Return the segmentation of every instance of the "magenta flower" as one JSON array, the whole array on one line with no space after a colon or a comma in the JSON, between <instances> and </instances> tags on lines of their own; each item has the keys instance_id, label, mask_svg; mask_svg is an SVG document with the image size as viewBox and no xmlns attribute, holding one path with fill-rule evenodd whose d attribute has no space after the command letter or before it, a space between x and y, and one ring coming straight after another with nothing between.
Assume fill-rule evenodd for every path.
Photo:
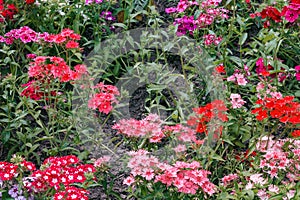
<instances>
[{"instance_id":1,"label":"magenta flower","mask_svg":"<svg viewBox=\"0 0 300 200\"><path fill-rule=\"evenodd\" d=\"M295 65L296 75L295 73L296 79L296 80L300 81L300 65L296 66Z\"/></svg>"},{"instance_id":2,"label":"magenta flower","mask_svg":"<svg viewBox=\"0 0 300 200\"><path fill-rule=\"evenodd\" d=\"M180 13L184 12L188 7L188 3L187 5L186 2L179 2L177 6L176 10Z\"/></svg>"},{"instance_id":3,"label":"magenta flower","mask_svg":"<svg viewBox=\"0 0 300 200\"><path fill-rule=\"evenodd\" d=\"M169 7L171 8L167 8L166 7L165 12L169 14L169 13L173 13L177 11L178 10L174 7Z\"/></svg>"},{"instance_id":4,"label":"magenta flower","mask_svg":"<svg viewBox=\"0 0 300 200\"><path fill-rule=\"evenodd\" d=\"M295 10L290 9L286 11L285 16L286 20L292 23L293 22L294 22L298 19L299 15L297 11Z\"/></svg>"}]
</instances>

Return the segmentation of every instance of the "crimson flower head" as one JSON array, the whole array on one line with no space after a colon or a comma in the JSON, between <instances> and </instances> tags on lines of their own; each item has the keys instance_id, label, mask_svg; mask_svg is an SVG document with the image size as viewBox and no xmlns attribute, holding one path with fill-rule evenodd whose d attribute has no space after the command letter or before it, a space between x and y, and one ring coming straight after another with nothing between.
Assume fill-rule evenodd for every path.
<instances>
[{"instance_id":1,"label":"crimson flower head","mask_svg":"<svg viewBox=\"0 0 300 200\"><path fill-rule=\"evenodd\" d=\"M281 14L275 7L269 6L267 7L266 8L262 10L261 15L261 16L263 19L268 18L269 18L275 21L276 22L281 22Z\"/></svg>"},{"instance_id":2,"label":"crimson flower head","mask_svg":"<svg viewBox=\"0 0 300 200\"><path fill-rule=\"evenodd\" d=\"M36 0L25 0L26 4L33 4L35 1Z\"/></svg>"},{"instance_id":3,"label":"crimson flower head","mask_svg":"<svg viewBox=\"0 0 300 200\"><path fill-rule=\"evenodd\" d=\"M218 65L220 66L215 67L215 71L220 74L225 73L226 73L225 68L223 65Z\"/></svg>"},{"instance_id":4,"label":"crimson flower head","mask_svg":"<svg viewBox=\"0 0 300 200\"><path fill-rule=\"evenodd\" d=\"M296 138L299 137L300 137L300 130L294 130L296 131L292 132L292 137Z\"/></svg>"}]
</instances>

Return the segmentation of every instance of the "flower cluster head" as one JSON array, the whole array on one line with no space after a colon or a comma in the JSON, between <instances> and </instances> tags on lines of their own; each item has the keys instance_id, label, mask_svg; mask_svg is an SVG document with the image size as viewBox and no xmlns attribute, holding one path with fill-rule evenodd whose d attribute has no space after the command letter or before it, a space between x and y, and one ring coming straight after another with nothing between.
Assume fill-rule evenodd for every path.
<instances>
[{"instance_id":1,"label":"flower cluster head","mask_svg":"<svg viewBox=\"0 0 300 200\"><path fill-rule=\"evenodd\" d=\"M201 169L200 163L196 161L190 163L186 162L178 161L173 165L171 165L162 163L157 166L161 172L155 178L155 182L160 182L164 184L169 187L174 186L180 192L187 194L195 194L200 188L205 194L211 195L216 192L216 188L214 184L208 179L208 175L211 174L209 171Z\"/></svg>"},{"instance_id":2,"label":"flower cluster head","mask_svg":"<svg viewBox=\"0 0 300 200\"><path fill-rule=\"evenodd\" d=\"M192 33L197 27L197 25L196 24L193 16L184 16L181 18L176 18L174 22L174 25L178 25L177 33L175 33L179 36L184 35L188 33Z\"/></svg>"},{"instance_id":3,"label":"flower cluster head","mask_svg":"<svg viewBox=\"0 0 300 200\"><path fill-rule=\"evenodd\" d=\"M229 76L227 79L227 81L234 82L239 85L245 86L248 82L244 75L245 74L240 73L240 71L238 70L236 71L235 71L233 75Z\"/></svg>"},{"instance_id":4,"label":"flower cluster head","mask_svg":"<svg viewBox=\"0 0 300 200\"><path fill-rule=\"evenodd\" d=\"M94 167L96 168L100 168L105 165L108 165L106 164L110 161L111 157L109 156L105 156L98 158L94 163Z\"/></svg>"},{"instance_id":5,"label":"flower cluster head","mask_svg":"<svg viewBox=\"0 0 300 200\"><path fill-rule=\"evenodd\" d=\"M92 88L96 90L96 93L89 99L88 103L88 107L94 110L98 109L100 113L101 112L107 114L113 109L112 104L118 102L116 98L116 96L120 95L118 88L112 85L106 85L102 83L99 83Z\"/></svg>"},{"instance_id":6,"label":"flower cluster head","mask_svg":"<svg viewBox=\"0 0 300 200\"><path fill-rule=\"evenodd\" d=\"M124 184L131 185L142 180L158 182L165 184L168 187L175 187L179 193L180 192L187 194L195 194L201 188L204 193L211 195L216 192L216 188L214 184L210 182L207 176L211 173L210 172L202 169L199 162L194 161L190 163L186 162L178 161L172 165L165 163L160 162L156 157L147 154L150 153L144 150L140 150L136 152L130 152L129 155L132 156L127 165L131 170L131 175L124 180Z\"/></svg>"},{"instance_id":7,"label":"flower cluster head","mask_svg":"<svg viewBox=\"0 0 300 200\"><path fill-rule=\"evenodd\" d=\"M4 42L8 45L13 44L15 40L19 40L23 43L27 43L31 42L40 43L42 42L50 44L53 43L63 46L68 49L73 48L79 48L79 43L76 41L80 40L81 36L77 34L72 30L67 28L62 30L62 32L58 34L50 34L46 32L42 33L36 32L27 26L24 26L18 29L13 29L5 34L4 37L0 35L0 42Z\"/></svg>"},{"instance_id":8,"label":"flower cluster head","mask_svg":"<svg viewBox=\"0 0 300 200\"><path fill-rule=\"evenodd\" d=\"M87 69L85 65L83 65L79 64L74 67L74 70L71 70L71 69L64 60L63 58L52 56L39 56L33 59L35 60L29 64L28 74L30 78L33 78L37 80L41 80L46 79L50 80L57 79L62 82L68 82L72 80L78 80L82 77L81 76L87 73Z\"/></svg>"},{"instance_id":9,"label":"flower cluster head","mask_svg":"<svg viewBox=\"0 0 300 200\"><path fill-rule=\"evenodd\" d=\"M180 2L178 2L177 7L173 7L167 8L165 10L166 13L183 13L187 9L192 6L194 5L198 5L198 2L193 0L192 1L188 0L189 1L184 0L180 0Z\"/></svg>"},{"instance_id":10,"label":"flower cluster head","mask_svg":"<svg viewBox=\"0 0 300 200\"><path fill-rule=\"evenodd\" d=\"M25 89L22 91L21 96L25 96L30 98L34 100L39 100L46 96L47 100L50 93L51 96L55 96L60 93L53 91L47 91L47 88L41 89L41 86L47 85L56 80L63 82L67 82L71 81L78 80L83 76L81 75L87 74L87 70L85 65L81 65L79 64L75 66L73 70L67 65L63 58L58 57L46 56L40 56L33 58L33 62L29 64L28 74L31 79L28 83L22 85Z\"/></svg>"},{"instance_id":11,"label":"flower cluster head","mask_svg":"<svg viewBox=\"0 0 300 200\"><path fill-rule=\"evenodd\" d=\"M25 198L24 193L23 195L23 190L20 190L18 185L14 185L9 189L8 193L10 196L11 197L15 199L16 200L33 200L33 196L29 196L29 198Z\"/></svg>"},{"instance_id":12,"label":"flower cluster head","mask_svg":"<svg viewBox=\"0 0 300 200\"><path fill-rule=\"evenodd\" d=\"M218 38L216 35L212 34L208 34L203 36L204 40L204 44L207 46L211 46L212 44L217 45L222 41L222 37L219 36Z\"/></svg>"},{"instance_id":13,"label":"flower cluster head","mask_svg":"<svg viewBox=\"0 0 300 200\"><path fill-rule=\"evenodd\" d=\"M235 94L233 93L230 95L232 107L235 109L236 108L240 108L247 102L245 101L241 98L240 94Z\"/></svg>"},{"instance_id":14,"label":"flower cluster head","mask_svg":"<svg viewBox=\"0 0 300 200\"><path fill-rule=\"evenodd\" d=\"M228 109L225 104L224 101L220 100L215 100L206 105L198 108L194 108L193 110L196 116L191 116L188 121L188 125L192 126L196 126L196 132L199 133L204 133L208 134L208 132L212 132L214 133L214 137L217 138L221 136L223 128L222 123L228 121L228 118L226 112Z\"/></svg>"},{"instance_id":15,"label":"flower cluster head","mask_svg":"<svg viewBox=\"0 0 300 200\"><path fill-rule=\"evenodd\" d=\"M168 136L171 135L175 136L176 137L178 141L180 141L184 143L187 143L199 145L203 144L204 141L202 140L197 139L197 133L195 130L188 127L184 126L180 124L176 124L175 126L165 126L163 130L164 134ZM181 148L179 145L177 149L183 149L186 147L181 146Z\"/></svg>"},{"instance_id":16,"label":"flower cluster head","mask_svg":"<svg viewBox=\"0 0 300 200\"><path fill-rule=\"evenodd\" d=\"M269 117L276 119L279 119L280 122L285 123L290 123L295 125L300 123L300 103L298 102L293 102L294 97L292 96L287 96L280 99L274 98L269 98L269 97L262 99L260 99L255 103L260 106L256 108L251 111L252 114L256 114L256 116L257 120L261 121Z\"/></svg>"},{"instance_id":17,"label":"flower cluster head","mask_svg":"<svg viewBox=\"0 0 300 200\"><path fill-rule=\"evenodd\" d=\"M61 194L61 191L69 193L76 193L76 195L82 194L82 189L71 187L73 192L67 190L70 184L77 183L84 183L86 180L86 174L92 173L96 172L94 166L89 164L79 164L79 160L76 156L70 155L69 156L57 157L51 157L46 159L43 163L40 170L35 171L31 176L34 180L25 187L29 188L33 188L36 192L41 192L45 191L50 188L54 188L58 193L55 197L59 200L58 194ZM65 187L60 187L63 185ZM86 191L83 192L86 193Z\"/></svg>"},{"instance_id":18,"label":"flower cluster head","mask_svg":"<svg viewBox=\"0 0 300 200\"><path fill-rule=\"evenodd\" d=\"M288 139L284 139L274 140L270 137L265 136L260 139L256 146L259 153L263 155L258 166L257 173L252 175L248 178L248 182L245 189L250 190L258 189L257 196L261 199L269 199L273 195L281 193L285 193L285 196L281 199L291 199L295 195L295 190L289 189L289 187L293 188L299 180L300 174L300 165L299 161L300 151L300 142L297 140ZM280 183L276 182L272 182L275 178L282 181ZM283 185L283 188L280 188L280 185ZM267 187L268 192L265 191ZM284 189L287 192L283 192Z\"/></svg>"},{"instance_id":19,"label":"flower cluster head","mask_svg":"<svg viewBox=\"0 0 300 200\"><path fill-rule=\"evenodd\" d=\"M22 187L15 185L9 189L8 193L12 198L20 200L33 199L32 193L43 193L51 190L55 191L54 200L66 199L71 200L84 199L88 199L87 194L88 192L84 189L79 188L70 185L75 184L83 184L86 180L93 179L95 170L94 166L89 164L80 164L78 157L71 155L60 157L50 157L46 159L40 169L37 170L34 164L30 162L18 157L14 157L11 161L15 163L4 162L0 162L0 182L2 185L4 181L8 181L12 182L13 179L18 177L19 174L28 171L32 174L22 179L23 182ZM27 198L24 197L24 190L31 195Z\"/></svg>"},{"instance_id":20,"label":"flower cluster head","mask_svg":"<svg viewBox=\"0 0 300 200\"><path fill-rule=\"evenodd\" d=\"M296 75L295 73L296 80L300 81L300 65L296 66L295 65Z\"/></svg>"},{"instance_id":21,"label":"flower cluster head","mask_svg":"<svg viewBox=\"0 0 300 200\"><path fill-rule=\"evenodd\" d=\"M109 21L113 21L117 19L112 15L112 12L108 11L103 11L102 13L101 11L100 17L105 19Z\"/></svg>"},{"instance_id":22,"label":"flower cluster head","mask_svg":"<svg viewBox=\"0 0 300 200\"><path fill-rule=\"evenodd\" d=\"M203 11L199 16L196 21L197 24L199 28L203 28L208 26L214 23L216 19L228 19L229 16L227 14L229 11L223 8L216 8L203 6ZM205 2L202 2L202 6L203 4Z\"/></svg>"},{"instance_id":23,"label":"flower cluster head","mask_svg":"<svg viewBox=\"0 0 300 200\"><path fill-rule=\"evenodd\" d=\"M118 133L124 135L128 137L144 137L149 138L149 142L152 143L156 143L161 141L161 139L165 137L165 136L162 130L162 126L163 122L157 114L149 114L147 117L141 120L131 119L123 119L113 126L113 130L114 129L118 130Z\"/></svg>"},{"instance_id":24,"label":"flower cluster head","mask_svg":"<svg viewBox=\"0 0 300 200\"><path fill-rule=\"evenodd\" d=\"M216 6L218 6L221 1L217 0L207 0L202 2L200 6L201 14L195 20L193 15L189 16L190 15L184 15L183 17L175 19L174 25L178 25L177 34L178 36L183 35L188 33L193 34L193 31L197 29L206 27L212 24L215 20L219 18L223 19L227 19L228 15L227 14L228 10L221 8L216 8ZM195 5L199 6L198 2L196 1L180 0L182 1L178 2L177 7L172 7L164 9L166 13L177 13L181 15L183 13L188 12L189 8L190 8Z\"/></svg>"},{"instance_id":25,"label":"flower cluster head","mask_svg":"<svg viewBox=\"0 0 300 200\"><path fill-rule=\"evenodd\" d=\"M296 21L299 17L300 13L300 2L297 0L292 0L289 5L283 7L282 11L281 12L281 16L283 16L288 22L292 23Z\"/></svg>"},{"instance_id":26,"label":"flower cluster head","mask_svg":"<svg viewBox=\"0 0 300 200\"><path fill-rule=\"evenodd\" d=\"M275 87L270 84L265 83L263 82L259 82L256 87L257 92L257 96L259 99L263 99L267 97L271 97L273 98L280 99L282 98L282 94L279 92L277 92L277 87Z\"/></svg>"},{"instance_id":27,"label":"flower cluster head","mask_svg":"<svg viewBox=\"0 0 300 200\"><path fill-rule=\"evenodd\" d=\"M226 72L225 68L223 64L221 64L219 65L214 68L214 72L218 73L219 74L226 74Z\"/></svg>"},{"instance_id":28,"label":"flower cluster head","mask_svg":"<svg viewBox=\"0 0 300 200\"><path fill-rule=\"evenodd\" d=\"M238 179L238 175L236 174L231 174L224 176L222 179L222 185L226 187L226 186L230 184L230 182L234 181L232 180L237 180Z\"/></svg>"},{"instance_id":29,"label":"flower cluster head","mask_svg":"<svg viewBox=\"0 0 300 200\"><path fill-rule=\"evenodd\" d=\"M0 179L3 181L11 180L16 176L18 175L18 166L14 164L7 162L0 162Z\"/></svg>"},{"instance_id":30,"label":"flower cluster head","mask_svg":"<svg viewBox=\"0 0 300 200\"><path fill-rule=\"evenodd\" d=\"M295 138L299 138L300 136L300 130L296 130L292 132L291 136Z\"/></svg>"},{"instance_id":31,"label":"flower cluster head","mask_svg":"<svg viewBox=\"0 0 300 200\"><path fill-rule=\"evenodd\" d=\"M18 10L14 4L7 4L5 9L5 6L3 0L0 0L0 23L5 21L4 20L1 16L2 16L7 19L13 19L14 15L18 13Z\"/></svg>"}]
</instances>

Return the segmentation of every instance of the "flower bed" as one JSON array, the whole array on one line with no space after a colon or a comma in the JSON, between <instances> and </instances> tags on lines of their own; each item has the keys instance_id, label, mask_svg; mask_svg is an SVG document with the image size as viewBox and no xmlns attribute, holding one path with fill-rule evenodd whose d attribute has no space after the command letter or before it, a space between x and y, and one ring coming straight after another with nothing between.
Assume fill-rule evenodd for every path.
<instances>
[{"instance_id":1,"label":"flower bed","mask_svg":"<svg viewBox=\"0 0 300 200\"><path fill-rule=\"evenodd\" d=\"M300 0L282 1L190 0L170 1L132 0L128 1L98 0L51 1L37 0L12 1L0 0L0 111L0 199L63 199L226 199L300 199L300 39Z\"/></svg>"}]
</instances>

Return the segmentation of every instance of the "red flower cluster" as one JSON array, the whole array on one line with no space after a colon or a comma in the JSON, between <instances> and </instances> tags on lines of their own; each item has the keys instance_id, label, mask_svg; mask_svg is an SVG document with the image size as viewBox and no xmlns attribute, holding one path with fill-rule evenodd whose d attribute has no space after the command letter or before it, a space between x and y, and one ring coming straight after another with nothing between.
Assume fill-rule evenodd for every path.
<instances>
[{"instance_id":1,"label":"red flower cluster","mask_svg":"<svg viewBox=\"0 0 300 200\"><path fill-rule=\"evenodd\" d=\"M257 114L256 118L260 121L269 117L276 118L274 119L279 119L280 122L285 123L299 124L300 122L300 103L296 102L293 102L294 97L292 96L286 96L285 98L279 99L266 97L265 99L261 99L256 102L256 104L260 105L259 107L252 110L252 114Z\"/></svg>"},{"instance_id":2,"label":"red flower cluster","mask_svg":"<svg viewBox=\"0 0 300 200\"><path fill-rule=\"evenodd\" d=\"M107 114L112 110L112 103L117 103L116 97L115 96L120 94L117 87L116 87L112 85L105 85L102 83L100 83L93 87L93 88L99 91L91 97L88 102L88 107L95 110L98 109L99 111L104 113Z\"/></svg>"},{"instance_id":3,"label":"red flower cluster","mask_svg":"<svg viewBox=\"0 0 300 200\"><path fill-rule=\"evenodd\" d=\"M214 70L216 72L219 74L225 74L226 73L225 68L222 64L220 65L215 67Z\"/></svg>"},{"instance_id":4,"label":"red flower cluster","mask_svg":"<svg viewBox=\"0 0 300 200\"><path fill-rule=\"evenodd\" d=\"M70 68L64 60L63 58L51 56L39 56L34 59L34 62L31 62L29 68L28 73L29 77L34 78L38 80L42 80L49 79L47 80L59 79L59 81L64 82L68 82L72 80L76 80L80 79L82 75L87 73L87 70L85 66L80 64L75 66L74 71L70 69Z\"/></svg>"},{"instance_id":5,"label":"red flower cluster","mask_svg":"<svg viewBox=\"0 0 300 200\"><path fill-rule=\"evenodd\" d=\"M270 26L270 22L269 20L272 20L276 22L277 23L281 22L281 14L277 9L277 8L271 6L267 6L267 7L263 9L260 13L260 15L264 20L266 17L267 21L264 22L264 28L266 28Z\"/></svg>"},{"instance_id":6,"label":"red flower cluster","mask_svg":"<svg viewBox=\"0 0 300 200\"><path fill-rule=\"evenodd\" d=\"M6 162L0 162L0 180L5 181L13 179L17 174L17 172L18 166L14 164Z\"/></svg>"},{"instance_id":7,"label":"red flower cluster","mask_svg":"<svg viewBox=\"0 0 300 200\"><path fill-rule=\"evenodd\" d=\"M292 135L292 137L296 138L300 137L300 130L297 130L293 131L291 135Z\"/></svg>"},{"instance_id":8,"label":"red flower cluster","mask_svg":"<svg viewBox=\"0 0 300 200\"><path fill-rule=\"evenodd\" d=\"M26 4L33 4L35 1L36 0L25 0Z\"/></svg>"},{"instance_id":9,"label":"red flower cluster","mask_svg":"<svg viewBox=\"0 0 300 200\"><path fill-rule=\"evenodd\" d=\"M3 0L0 0L0 15L1 15L5 18L9 19L13 19L13 16L18 13L18 11L15 5L13 4L8 4L5 9ZM1 22L3 22L3 20L0 21Z\"/></svg>"},{"instance_id":10,"label":"red flower cluster","mask_svg":"<svg viewBox=\"0 0 300 200\"><path fill-rule=\"evenodd\" d=\"M36 170L35 165L31 162L22 159L21 161L15 164L7 162L0 162L0 180L5 181L9 181L18 176L22 167L22 172L27 171L31 171L32 173L27 181L23 181L25 189L39 193L47 191L50 189L54 189L56 192L53 199L57 200L62 199L67 200L88 199L86 190L72 186L69 184L79 183L83 183L87 180L86 175L88 174L92 174L96 171L94 166L90 164L80 164L78 158L73 155L61 157L51 157L45 160L42 165L40 170ZM95 178L92 175L91 178Z\"/></svg>"},{"instance_id":11,"label":"red flower cluster","mask_svg":"<svg viewBox=\"0 0 300 200\"><path fill-rule=\"evenodd\" d=\"M7 162L0 162L0 180L5 181L11 180L18 175L19 171L19 165ZM31 162L23 160L19 163L21 168L22 168L22 171L32 171L36 170L36 169L35 165Z\"/></svg>"},{"instance_id":12,"label":"red flower cluster","mask_svg":"<svg viewBox=\"0 0 300 200\"><path fill-rule=\"evenodd\" d=\"M88 198L85 194L88 192L86 190L78 188L71 186L67 186L65 190L66 191L62 191L58 192L55 194L53 199L56 200L88 200Z\"/></svg>"},{"instance_id":13,"label":"red flower cluster","mask_svg":"<svg viewBox=\"0 0 300 200\"><path fill-rule=\"evenodd\" d=\"M199 133L204 133L202 132L208 133L208 131L207 127L210 122L214 121L214 127L218 126L215 130L215 133L217 133L221 135L223 127L221 125L217 126L218 122L224 122L228 121L228 118L226 112L228 109L225 104L222 100L214 100L214 101L204 106L197 108L193 109L195 113L198 116L193 116L189 118L188 122L188 126L189 125L193 126L196 125L196 131Z\"/></svg>"},{"instance_id":14,"label":"red flower cluster","mask_svg":"<svg viewBox=\"0 0 300 200\"><path fill-rule=\"evenodd\" d=\"M34 181L24 186L28 189L33 189L38 192L42 192L47 190L53 187L57 192L54 199L62 199L67 195L72 197L66 199L81 199L79 198L73 198L72 195L80 196L85 199L88 198L84 195L87 191L73 187L70 187L70 184L77 183L84 183L86 180L86 173L91 173L95 172L94 166L89 164L79 164L79 160L76 156L70 155L69 156L59 157L51 157L45 160L41 169L34 172L31 176L34 180ZM62 195L62 197L60 198L59 197ZM62 191L58 190L62 189Z\"/></svg>"},{"instance_id":15,"label":"red flower cluster","mask_svg":"<svg viewBox=\"0 0 300 200\"><path fill-rule=\"evenodd\" d=\"M39 56L34 59L34 62L31 62L28 71L29 77L34 79L25 84L22 85L22 87L27 87L22 91L21 96L25 96L30 98L34 100L38 100L49 95L49 92L43 91L41 90L40 86L45 84L49 85L53 80L57 79L61 82L67 82L80 79L82 75L87 73L87 68L83 65L76 65L72 71L68 65L67 65L63 58L57 57L43 56ZM50 91L51 96L56 96L58 92L54 91ZM46 89L48 88L43 88Z\"/></svg>"}]
</instances>

